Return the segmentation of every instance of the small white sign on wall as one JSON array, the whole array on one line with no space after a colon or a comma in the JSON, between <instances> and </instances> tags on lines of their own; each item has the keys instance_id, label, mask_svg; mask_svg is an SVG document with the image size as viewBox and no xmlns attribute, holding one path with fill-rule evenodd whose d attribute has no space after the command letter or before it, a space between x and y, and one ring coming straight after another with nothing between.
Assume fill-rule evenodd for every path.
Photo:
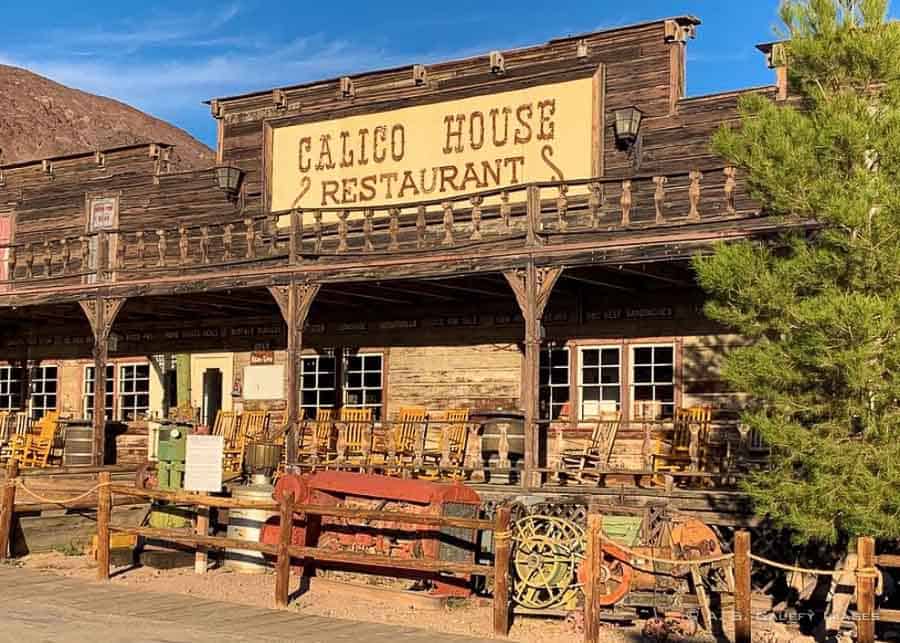
<instances>
[{"instance_id":1,"label":"small white sign on wall","mask_svg":"<svg viewBox=\"0 0 900 643\"><path fill-rule=\"evenodd\" d=\"M184 486L185 490L194 491L219 492L222 488L222 477L224 440L223 436L199 435L187 435L186 444L186 456Z\"/></svg>"},{"instance_id":2,"label":"small white sign on wall","mask_svg":"<svg viewBox=\"0 0 900 643\"><path fill-rule=\"evenodd\" d=\"M284 396L284 365L252 365L244 367L243 398L247 400L281 400Z\"/></svg>"}]
</instances>

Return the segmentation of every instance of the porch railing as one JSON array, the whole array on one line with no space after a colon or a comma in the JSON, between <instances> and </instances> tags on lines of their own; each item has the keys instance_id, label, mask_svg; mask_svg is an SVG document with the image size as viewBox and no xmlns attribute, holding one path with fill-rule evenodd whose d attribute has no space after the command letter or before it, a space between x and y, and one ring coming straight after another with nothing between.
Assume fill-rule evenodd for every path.
<instances>
[{"instance_id":1,"label":"porch railing","mask_svg":"<svg viewBox=\"0 0 900 643\"><path fill-rule=\"evenodd\" d=\"M412 203L385 206L301 209L251 216L242 211L213 223L190 223L173 218L153 226L133 228L127 226L80 235L44 236L39 240L0 246L0 262L7 270L0 269L0 294L19 285L52 287L59 284L134 281L157 275L181 275L262 266L287 266L305 263L348 260L354 257L425 253L432 255L467 251L483 245L536 246L560 243L576 235L604 234L625 235L648 229L667 229L756 214L757 210L735 168L721 167L664 175L642 175L624 179L592 178L561 182L536 183Z\"/></svg>"}]
</instances>

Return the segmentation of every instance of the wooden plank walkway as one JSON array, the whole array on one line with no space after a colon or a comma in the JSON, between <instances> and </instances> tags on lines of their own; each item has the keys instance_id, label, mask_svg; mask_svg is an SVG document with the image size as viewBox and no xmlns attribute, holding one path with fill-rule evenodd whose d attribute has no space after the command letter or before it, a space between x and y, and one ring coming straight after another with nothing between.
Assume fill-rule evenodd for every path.
<instances>
[{"instance_id":1,"label":"wooden plank walkway","mask_svg":"<svg viewBox=\"0 0 900 643\"><path fill-rule=\"evenodd\" d=\"M485 640L437 633L415 628L306 615L294 611L265 609L183 595L140 591L9 566L0 566L0 628L17 641L46 640L51 633L54 640L83 640L80 632L89 631L97 633L96 640L149 641L295 641L301 643L321 643L333 641L350 641L372 643L472 643Z\"/></svg>"}]
</instances>

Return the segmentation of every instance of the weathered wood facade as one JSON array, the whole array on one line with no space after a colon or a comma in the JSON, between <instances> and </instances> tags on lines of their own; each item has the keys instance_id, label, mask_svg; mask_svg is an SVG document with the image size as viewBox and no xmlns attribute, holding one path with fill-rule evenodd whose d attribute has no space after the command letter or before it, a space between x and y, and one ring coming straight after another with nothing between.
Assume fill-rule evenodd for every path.
<instances>
[{"instance_id":1,"label":"weathered wood facade","mask_svg":"<svg viewBox=\"0 0 900 643\"><path fill-rule=\"evenodd\" d=\"M0 244L0 359L13 363L92 358L98 390L102 389L108 359L173 353L234 352L231 379L223 385L235 404L255 405L245 394L242 378L254 352L273 352L271 360L286 367L281 408L290 423L305 405L302 357L328 354L379 355L377 406L384 417L406 405L520 408L525 417L525 483L536 484L543 449L539 419L557 410L542 389L554 358L567 371L564 397L575 409L585 401L587 348L617 347L617 398L627 419L632 401L647 392L637 380L638 349L664 347L674 406L709 402L724 410L740 399L717 381L717 360L733 339L704 319L688 259L718 242L777 234L785 224L760 212L748 194L745 177L710 154L709 135L724 123L734 122L741 92L684 99L685 48L699 21L682 17L551 41L544 45L427 66L418 65L210 101L219 129L218 164L242 170L235 192L220 188L217 169L180 173L169 167L167 145L157 143L0 167L0 221L8 221L9 242ZM369 204L346 181L316 204L287 207L273 206L274 140L281 128L526 90L572 80L591 82L593 114L584 128L590 140L590 176L565 176L558 167L551 179L488 181L467 182L462 173L440 174L440 190L408 200ZM636 144L624 149L613 133L617 110L633 105L644 114ZM629 442L640 439L626 432L617 461L629 465ZM415 131L416 138L443 138L448 132ZM777 87L749 89L779 99ZM96 453L102 453L104 431L96 431ZM102 426L103 412L94 412L96 426Z\"/></svg>"}]
</instances>

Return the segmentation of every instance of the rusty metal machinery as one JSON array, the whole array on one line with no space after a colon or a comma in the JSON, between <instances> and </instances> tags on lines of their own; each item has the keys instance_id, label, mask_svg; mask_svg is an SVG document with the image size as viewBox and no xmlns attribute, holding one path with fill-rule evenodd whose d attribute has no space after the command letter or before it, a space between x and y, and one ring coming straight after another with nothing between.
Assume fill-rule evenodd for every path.
<instances>
[{"instance_id":1,"label":"rusty metal machinery","mask_svg":"<svg viewBox=\"0 0 900 643\"><path fill-rule=\"evenodd\" d=\"M598 606L607 614L620 616L643 609L675 609L708 606L707 590L728 592L733 585L729 565L705 565L701 576L693 574L690 562L717 556L723 552L716 533L701 521L671 512L662 507L639 509L611 507L603 509L605 533L599 583ZM586 543L584 524L587 512L584 504L563 502L516 503L513 508L512 597L519 611L558 614L577 609L583 602L585 577L584 562ZM678 563L665 563L660 560L672 560Z\"/></svg>"}]
</instances>

